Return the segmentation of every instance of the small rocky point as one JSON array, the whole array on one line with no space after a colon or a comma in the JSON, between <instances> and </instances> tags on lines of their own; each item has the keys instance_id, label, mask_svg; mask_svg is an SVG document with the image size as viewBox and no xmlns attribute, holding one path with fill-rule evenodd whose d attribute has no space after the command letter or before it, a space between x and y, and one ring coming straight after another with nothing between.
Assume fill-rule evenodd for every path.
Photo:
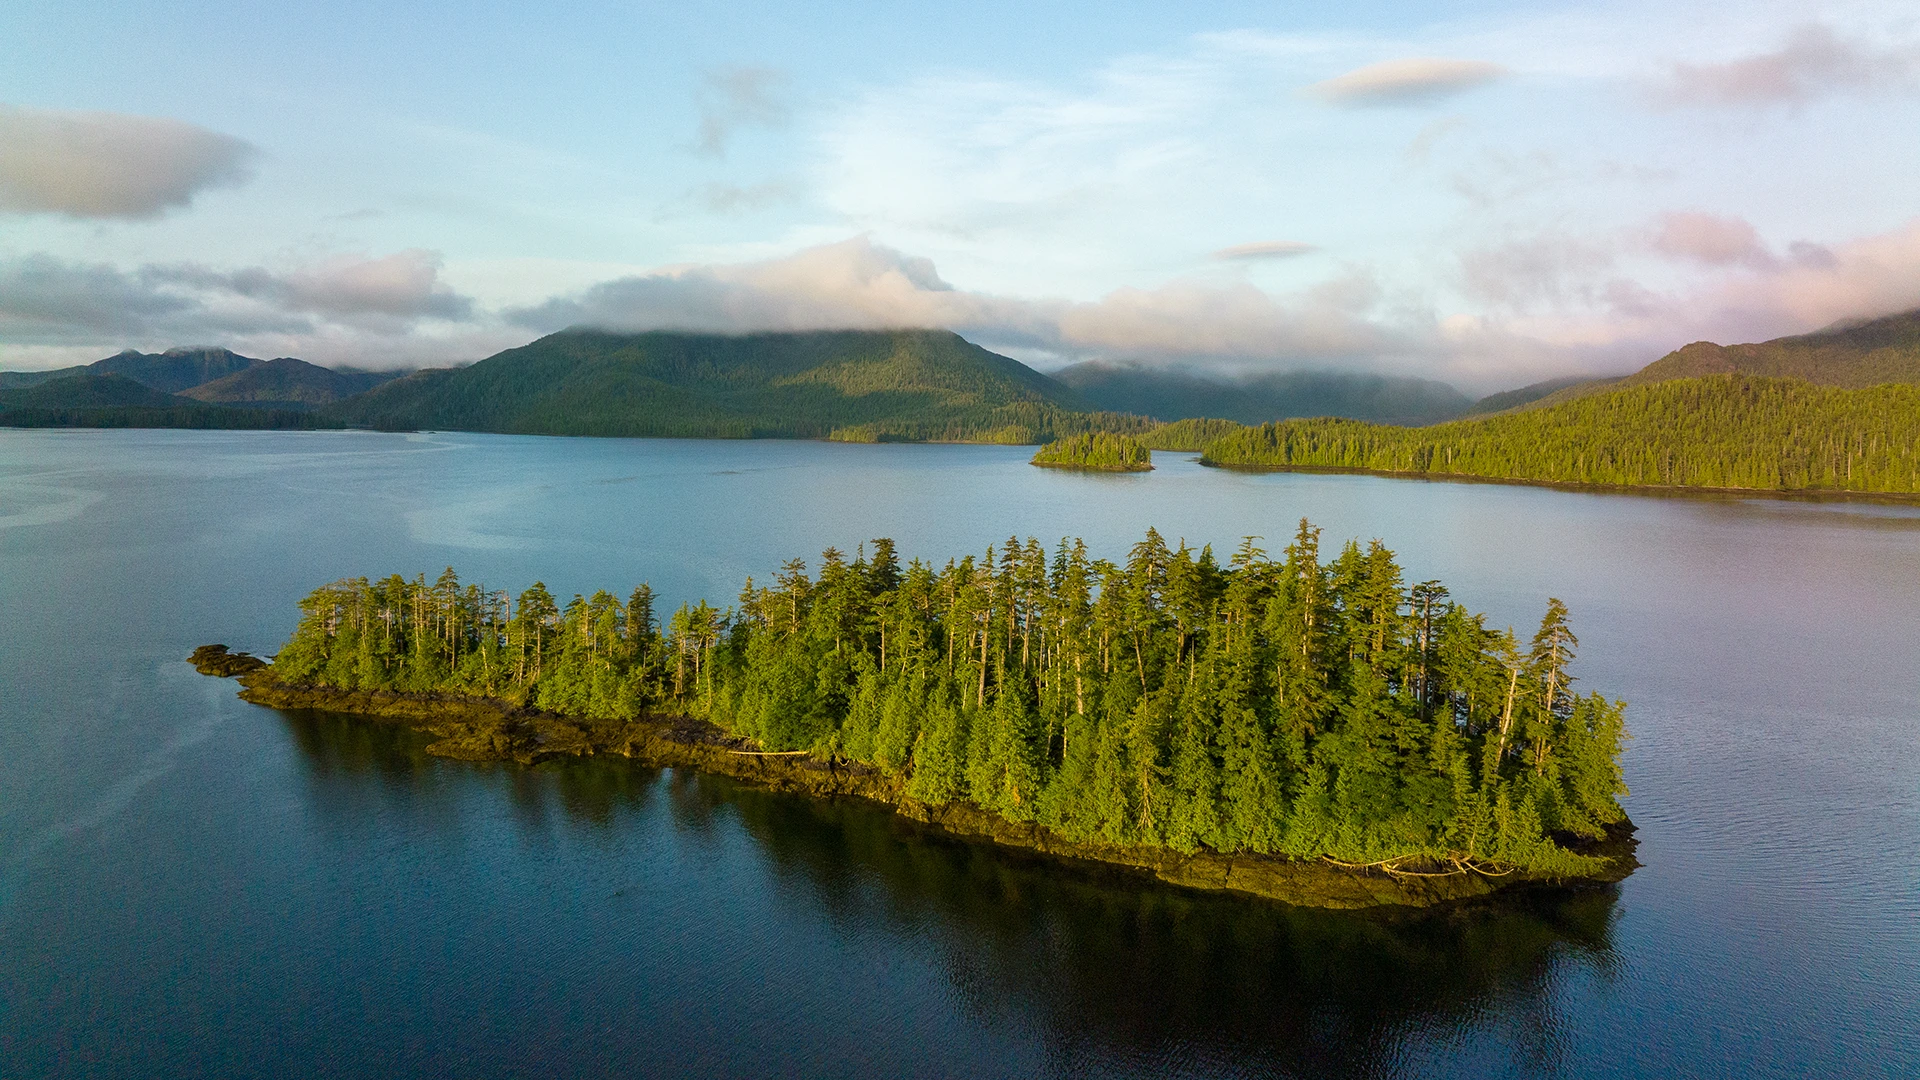
<instances>
[{"instance_id":1,"label":"small rocky point","mask_svg":"<svg viewBox=\"0 0 1920 1080\"><path fill-rule=\"evenodd\" d=\"M197 647L188 659L201 674L220 677L235 677L266 667L268 662L245 652L230 652L226 644L211 644Z\"/></svg>"}]
</instances>

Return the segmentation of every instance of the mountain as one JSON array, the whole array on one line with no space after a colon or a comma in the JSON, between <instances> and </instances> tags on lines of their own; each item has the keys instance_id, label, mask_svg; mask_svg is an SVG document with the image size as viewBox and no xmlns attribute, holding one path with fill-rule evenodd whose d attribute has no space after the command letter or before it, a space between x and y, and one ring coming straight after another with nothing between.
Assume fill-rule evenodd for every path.
<instances>
[{"instance_id":1,"label":"mountain","mask_svg":"<svg viewBox=\"0 0 1920 1080\"><path fill-rule=\"evenodd\" d=\"M245 357L221 348L175 348L159 354L145 354L128 350L86 366L95 375L115 374L124 376L154 389L169 393L177 393L261 364L260 360Z\"/></svg>"},{"instance_id":2,"label":"mountain","mask_svg":"<svg viewBox=\"0 0 1920 1080\"><path fill-rule=\"evenodd\" d=\"M254 364L213 380L181 391L182 396L203 402L242 405L251 407L308 408L329 404L365 391L395 378L399 373L337 371L292 358L280 358Z\"/></svg>"},{"instance_id":3,"label":"mountain","mask_svg":"<svg viewBox=\"0 0 1920 1080\"><path fill-rule=\"evenodd\" d=\"M89 371L83 374L71 375L23 388L0 390L0 407L11 409L26 408L77 409L110 408L169 408L192 407L194 403L152 388L122 374L97 374Z\"/></svg>"},{"instance_id":4,"label":"mountain","mask_svg":"<svg viewBox=\"0 0 1920 1080\"><path fill-rule=\"evenodd\" d=\"M211 405L154 389L122 374L96 374L83 369L84 373L47 380L37 385L0 390L0 427L179 428L255 429L320 427L327 424L303 413L259 408L236 408Z\"/></svg>"},{"instance_id":5,"label":"mountain","mask_svg":"<svg viewBox=\"0 0 1920 1080\"><path fill-rule=\"evenodd\" d=\"M1288 372L1233 379L1184 370L1085 362L1054 372L1054 379L1076 391L1089 406L1110 411L1148 415L1163 421L1205 417L1255 424L1278 419L1313 416L1335 416L1400 424L1432 423L1461 415L1475 403L1448 384L1416 378L1328 372Z\"/></svg>"},{"instance_id":6,"label":"mountain","mask_svg":"<svg viewBox=\"0 0 1920 1080\"><path fill-rule=\"evenodd\" d=\"M1920 387L1890 383L1854 389L1736 373L1622 386L1555 404L1420 428L1403 428L1341 420L1295 420L1229 432L1206 444L1203 460L1208 464L1342 470L1592 485L1920 494Z\"/></svg>"},{"instance_id":7,"label":"mountain","mask_svg":"<svg viewBox=\"0 0 1920 1080\"><path fill-rule=\"evenodd\" d=\"M0 390L23 388L80 375L117 375L164 393L177 393L264 364L260 360L244 357L224 349L210 348L174 348L158 354L144 354L130 349L87 365L44 371L0 371Z\"/></svg>"},{"instance_id":8,"label":"mountain","mask_svg":"<svg viewBox=\"0 0 1920 1080\"><path fill-rule=\"evenodd\" d=\"M1094 422L1144 429L1139 418L1090 419L1075 412L1081 403L1069 389L1011 359L982 349L949 332L932 330L834 331L724 335L669 332L623 333L578 329L559 332L460 369L432 369L386 383L321 411L350 425L390 429L450 429L560 435L717 437L827 437L867 441L940 439L1029 443L1085 430Z\"/></svg>"},{"instance_id":9,"label":"mountain","mask_svg":"<svg viewBox=\"0 0 1920 1080\"><path fill-rule=\"evenodd\" d=\"M1491 396L1474 405L1473 415L1506 409L1549 407L1610 390L1671 380L1728 374L1797 379L1818 385L1856 389L1889 383L1920 384L1920 309L1875 319L1838 324L1819 331L1760 342L1725 346L1705 341L1692 343L1672 352L1632 374L1624 377L1550 381Z\"/></svg>"},{"instance_id":10,"label":"mountain","mask_svg":"<svg viewBox=\"0 0 1920 1080\"><path fill-rule=\"evenodd\" d=\"M1530 384L1517 389L1492 394L1475 401L1466 414L1470 416L1500 412L1532 404L1560 392L1574 388L1615 383L1619 379L1598 379L1588 376L1572 376L1552 379Z\"/></svg>"},{"instance_id":11,"label":"mountain","mask_svg":"<svg viewBox=\"0 0 1920 1080\"><path fill-rule=\"evenodd\" d=\"M1762 343L1725 346L1700 341L1679 349L1624 380L1626 386L1671 379L1730 373L1802 379L1815 384L1854 388L1890 383L1920 384L1920 309L1863 322L1831 327L1814 333L1773 339Z\"/></svg>"}]
</instances>

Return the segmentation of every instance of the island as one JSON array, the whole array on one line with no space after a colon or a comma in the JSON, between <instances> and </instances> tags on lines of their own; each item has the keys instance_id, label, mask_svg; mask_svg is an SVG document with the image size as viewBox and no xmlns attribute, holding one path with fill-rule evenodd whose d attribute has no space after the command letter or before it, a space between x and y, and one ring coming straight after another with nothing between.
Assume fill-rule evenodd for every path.
<instances>
[{"instance_id":1,"label":"island","mask_svg":"<svg viewBox=\"0 0 1920 1080\"><path fill-rule=\"evenodd\" d=\"M1029 462L1036 466L1108 472L1143 472L1152 470L1150 449L1139 438L1101 432L1076 435L1046 443Z\"/></svg>"},{"instance_id":2,"label":"island","mask_svg":"<svg viewBox=\"0 0 1920 1080\"><path fill-rule=\"evenodd\" d=\"M1232 890L1315 907L1422 905L1484 896L1506 887L1619 881L1634 869L1632 827L1620 805L1624 703L1573 691L1574 636L1564 604L1552 598L1530 641L1468 612L1435 580L1408 585L1392 553L1377 541L1323 556L1319 531L1305 521L1278 559L1247 538L1223 565L1210 548L1168 543L1152 529L1119 561L1093 557L1082 541L1010 540L958 561L901 563L890 540L823 553L816 575L794 559L763 585L749 578L734 608L684 604L661 624L647 585L621 599L606 591L560 603L538 582L515 597L443 575L336 581L307 596L297 628L269 665L242 673L243 698L263 705L354 713L404 722L438 736L432 754L533 764L560 754L617 754L819 796L864 796L939 828L1062 857L1131 867L1187 887Z\"/></svg>"}]
</instances>

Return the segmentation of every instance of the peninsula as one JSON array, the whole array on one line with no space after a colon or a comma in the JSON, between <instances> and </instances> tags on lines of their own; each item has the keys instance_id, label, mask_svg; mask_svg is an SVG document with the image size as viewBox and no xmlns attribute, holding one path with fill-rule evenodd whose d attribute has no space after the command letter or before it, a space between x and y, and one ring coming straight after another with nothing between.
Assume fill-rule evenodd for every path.
<instances>
[{"instance_id":1,"label":"peninsula","mask_svg":"<svg viewBox=\"0 0 1920 1080\"><path fill-rule=\"evenodd\" d=\"M297 629L270 665L244 672L242 697L264 705L357 713L399 720L439 735L429 751L456 758L537 761L560 754L614 753L815 794L865 796L948 830L1058 855L1135 867L1180 885L1241 891L1313 907L1416 905L1480 896L1515 884L1618 880L1634 869L1632 828L1618 803L1624 704L1572 691L1568 667L1577 641L1556 599L1529 643L1486 625L1433 581L1407 586L1392 554L1377 542L1322 558L1319 532L1305 521L1278 560L1246 541L1223 566L1210 550L1169 545L1152 530L1119 562L1091 557L1083 542L1063 540L1054 551L1019 539L945 565L899 561L892 542L877 539L853 557L829 548L813 577L794 559L765 586L748 579L735 608L683 605L660 626L650 588L557 601L539 582L513 599L455 576L342 580L311 593ZM195 659L218 673L220 658L211 647Z\"/></svg>"}]
</instances>

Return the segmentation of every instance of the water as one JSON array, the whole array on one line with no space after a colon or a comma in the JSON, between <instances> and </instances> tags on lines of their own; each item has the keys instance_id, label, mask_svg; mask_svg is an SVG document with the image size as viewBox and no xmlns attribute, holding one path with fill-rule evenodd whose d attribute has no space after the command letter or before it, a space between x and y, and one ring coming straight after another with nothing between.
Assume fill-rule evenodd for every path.
<instances>
[{"instance_id":1,"label":"water","mask_svg":"<svg viewBox=\"0 0 1920 1080\"><path fill-rule=\"evenodd\" d=\"M1610 496L1513 487L1208 471L1172 454L1149 476L1084 476L1026 467L1022 448L541 439L456 435L0 431L0 1076L566 1075L837 1076L1916 1076L1920 1060L1920 510L1873 505ZM540 577L559 595L650 581L666 600L727 599L785 559L884 535L941 562L1013 535L1084 535L1096 552L1117 556L1149 526L1224 551L1253 534L1277 552L1304 514L1334 537L1384 538L1414 580L1442 578L1463 602L1528 631L1552 594L1573 608L1583 685L1632 702L1626 768L1645 866L1617 890L1532 898L1481 910L1391 915L1326 913L1179 890L928 835L870 805L814 802L615 761L552 762L533 769L433 760L413 733L352 719L249 707L181 660L206 641L271 653L291 627L301 594L339 576L441 569L516 591Z\"/></svg>"}]
</instances>

